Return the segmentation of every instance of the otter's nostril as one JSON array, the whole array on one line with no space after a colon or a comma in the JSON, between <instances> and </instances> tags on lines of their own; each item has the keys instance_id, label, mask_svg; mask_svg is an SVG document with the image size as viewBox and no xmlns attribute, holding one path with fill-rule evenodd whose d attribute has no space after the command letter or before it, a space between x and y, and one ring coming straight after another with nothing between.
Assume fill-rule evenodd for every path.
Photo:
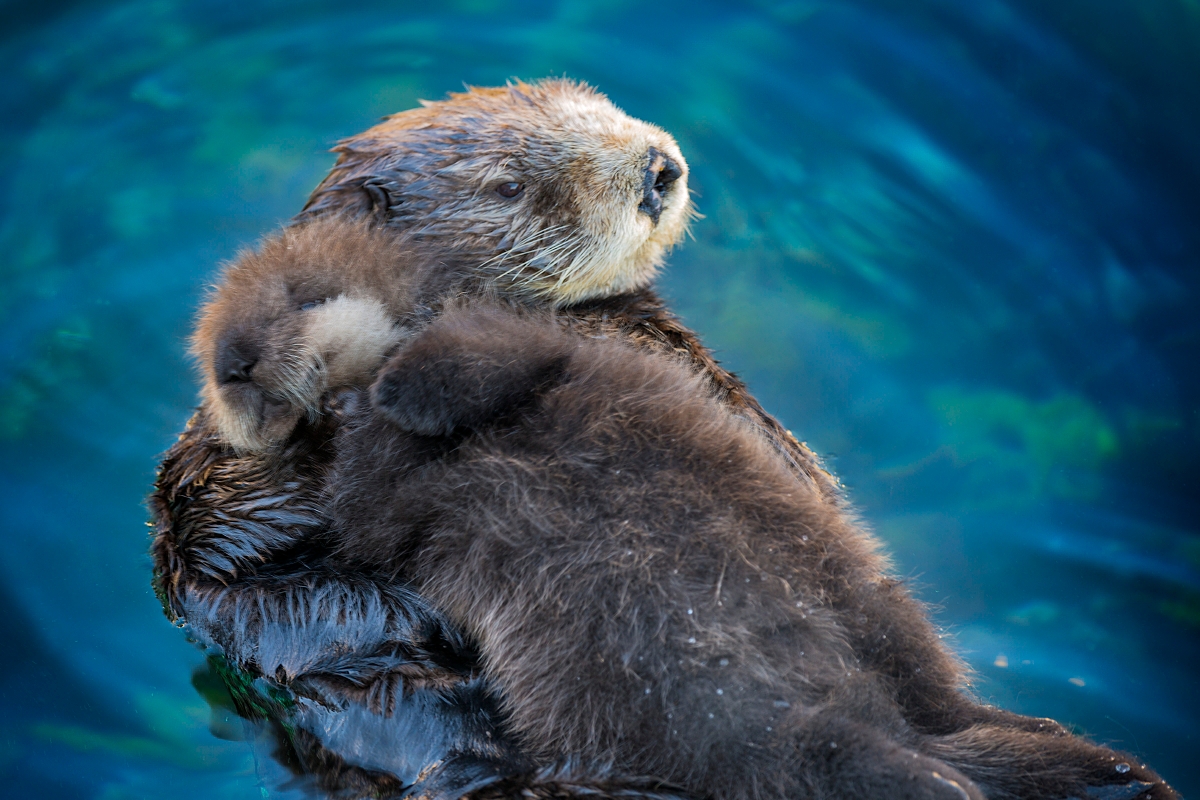
<instances>
[{"instance_id":1,"label":"otter's nostril","mask_svg":"<svg viewBox=\"0 0 1200 800\"><path fill-rule=\"evenodd\" d=\"M651 146L648 151L648 165L643 177L643 194L638 209L650 216L654 224L658 223L662 209L663 197L668 191L670 186L682 176L682 170L675 161Z\"/></svg>"},{"instance_id":2,"label":"otter's nostril","mask_svg":"<svg viewBox=\"0 0 1200 800\"><path fill-rule=\"evenodd\" d=\"M225 338L219 345L214 366L215 379L221 384L251 381L250 371L258 361L258 348L251 342L239 336L234 335Z\"/></svg>"},{"instance_id":3,"label":"otter's nostril","mask_svg":"<svg viewBox=\"0 0 1200 800\"><path fill-rule=\"evenodd\" d=\"M664 191L679 179L683 174L681 169L677 163L668 156L662 156L662 166L657 179L656 186L660 191Z\"/></svg>"}]
</instances>

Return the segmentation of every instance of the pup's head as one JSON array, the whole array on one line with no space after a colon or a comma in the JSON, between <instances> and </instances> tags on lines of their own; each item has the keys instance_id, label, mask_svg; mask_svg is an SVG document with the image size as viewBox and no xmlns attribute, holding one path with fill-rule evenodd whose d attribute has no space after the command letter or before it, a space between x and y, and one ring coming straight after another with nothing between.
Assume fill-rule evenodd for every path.
<instances>
[{"instance_id":1,"label":"pup's head","mask_svg":"<svg viewBox=\"0 0 1200 800\"><path fill-rule=\"evenodd\" d=\"M402 336L398 322L413 309L417 284L432 265L393 232L338 218L326 218L290 228L264 241L256 252L244 252L224 270L221 281L201 311L191 348L203 371L203 396L222 435L239 451L264 450L286 439L303 417L316 417L326 393L339 387L367 385L384 358Z\"/></svg>"},{"instance_id":2,"label":"pup's head","mask_svg":"<svg viewBox=\"0 0 1200 800\"><path fill-rule=\"evenodd\" d=\"M542 298L560 306L643 287L652 279L668 249L682 237L692 213L687 188L687 166L674 139L661 128L629 117L593 88L566 79L475 89L398 114L339 145L340 160L310 198L300 220L332 211L372 216L445 248L471 256L502 290Z\"/></svg>"}]
</instances>

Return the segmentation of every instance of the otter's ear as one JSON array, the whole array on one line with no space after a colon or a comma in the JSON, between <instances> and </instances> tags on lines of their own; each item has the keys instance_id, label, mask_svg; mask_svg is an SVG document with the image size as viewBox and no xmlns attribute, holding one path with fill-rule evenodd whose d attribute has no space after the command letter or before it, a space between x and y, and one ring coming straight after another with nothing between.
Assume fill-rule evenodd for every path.
<instances>
[{"instance_id":1,"label":"otter's ear","mask_svg":"<svg viewBox=\"0 0 1200 800\"><path fill-rule=\"evenodd\" d=\"M461 429L479 429L533 401L543 391L562 379L576 343L572 336L545 323L525 319L493 309L451 311L430 326L384 366L370 392L375 409L404 431L431 436L447 436Z\"/></svg>"}]
</instances>

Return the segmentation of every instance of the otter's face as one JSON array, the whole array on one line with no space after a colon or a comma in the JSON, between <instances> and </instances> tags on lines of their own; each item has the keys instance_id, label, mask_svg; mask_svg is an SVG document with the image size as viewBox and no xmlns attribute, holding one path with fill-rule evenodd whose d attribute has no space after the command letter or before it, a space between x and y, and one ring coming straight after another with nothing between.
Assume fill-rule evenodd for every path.
<instances>
[{"instance_id":1,"label":"otter's face","mask_svg":"<svg viewBox=\"0 0 1200 800\"><path fill-rule=\"evenodd\" d=\"M263 253L245 255L226 272L225 279L204 308L193 341L193 351L203 369L203 395L224 438L240 452L265 450L285 440L303 417L316 418L326 392L344 386L365 386L402 334L382 301L366 294L342 291L332 274L289 275Z\"/></svg>"},{"instance_id":2,"label":"otter's face","mask_svg":"<svg viewBox=\"0 0 1200 800\"><path fill-rule=\"evenodd\" d=\"M602 95L586 86L561 79L489 89L476 89L395 116L343 144L338 165L314 193L301 217L334 211L373 214L449 250L472 256L503 289L546 299L560 306L643 287L652 279L668 249L682 237L692 213L687 188L687 166L673 138L662 129L627 116Z\"/></svg>"}]
</instances>

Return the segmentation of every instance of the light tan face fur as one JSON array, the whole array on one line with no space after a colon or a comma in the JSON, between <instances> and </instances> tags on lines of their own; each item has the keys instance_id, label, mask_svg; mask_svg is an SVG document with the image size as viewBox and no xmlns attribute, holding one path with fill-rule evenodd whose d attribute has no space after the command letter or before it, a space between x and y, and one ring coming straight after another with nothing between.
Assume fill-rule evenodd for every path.
<instances>
[{"instance_id":1,"label":"light tan face fur","mask_svg":"<svg viewBox=\"0 0 1200 800\"><path fill-rule=\"evenodd\" d=\"M192 346L204 376L203 397L222 436L240 452L263 451L287 438L302 418L316 418L327 393L342 386L366 386L385 357L404 335L400 321L412 306L413 287L425 265L405 256L394 235L340 220L323 220L287 230L265 242L257 252L245 252L225 270L222 281L202 310Z\"/></svg>"},{"instance_id":2,"label":"light tan face fur","mask_svg":"<svg viewBox=\"0 0 1200 800\"><path fill-rule=\"evenodd\" d=\"M687 189L687 166L673 138L659 127L629 117L592 88L565 79L493 88L475 88L397 115L340 145L341 160L311 198L301 218L333 211L371 212L391 226L410 231L442 248L473 256L503 291L532 296L559 306L642 288L651 281L669 248L681 238L693 213ZM645 209L650 176L679 175L662 186L658 219ZM520 186L517 196L504 197L504 186Z\"/></svg>"}]
</instances>

